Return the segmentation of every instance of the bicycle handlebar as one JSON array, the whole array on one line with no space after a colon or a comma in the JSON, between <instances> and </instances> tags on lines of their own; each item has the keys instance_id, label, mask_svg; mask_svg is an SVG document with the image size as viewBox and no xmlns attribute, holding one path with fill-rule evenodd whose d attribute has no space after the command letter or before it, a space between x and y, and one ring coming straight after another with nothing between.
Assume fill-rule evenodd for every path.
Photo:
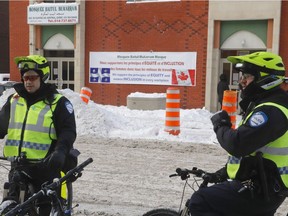
<instances>
[{"instance_id":1,"label":"bicycle handlebar","mask_svg":"<svg viewBox=\"0 0 288 216\"><path fill-rule=\"evenodd\" d=\"M203 170L193 167L192 170L179 168L176 169L176 174L173 174L168 177L180 176L182 180L186 180L191 177L190 176L189 174L193 174L195 177L202 178L203 180L202 184L198 187L207 187L209 182L210 183L215 184L225 181L226 180L216 173L209 173ZM195 178L194 180L196 181Z\"/></svg>"},{"instance_id":2,"label":"bicycle handlebar","mask_svg":"<svg viewBox=\"0 0 288 216\"><path fill-rule=\"evenodd\" d=\"M81 173L85 167L89 164L93 162L93 160L92 158L88 158L88 159L76 167L68 171L65 176L62 177L58 179L52 183L43 187L39 192L35 193L24 202L21 204L19 204L14 208L8 212L5 216L14 216L21 212L25 207L26 206L32 202L33 202L39 198L44 195L46 195L60 186L64 181L68 181L71 178L76 178L81 177Z\"/></svg>"},{"instance_id":3,"label":"bicycle handlebar","mask_svg":"<svg viewBox=\"0 0 288 216\"><path fill-rule=\"evenodd\" d=\"M208 183L209 183L209 179L207 178L206 177L207 172L204 171L195 167L193 167L192 170L187 169L179 168L176 169L176 174L173 174L168 177L180 176L182 180L185 180L191 177L190 176L189 174L193 174L195 177L199 177L203 179L203 181L199 187L201 188L203 187L207 187Z\"/></svg>"},{"instance_id":4,"label":"bicycle handlebar","mask_svg":"<svg viewBox=\"0 0 288 216\"><path fill-rule=\"evenodd\" d=\"M188 174L193 174L194 176L203 178L205 176L206 172L202 170L195 167L193 167L192 170L187 169L179 168L176 169L176 174L173 174L168 177L180 176L182 180L185 180L189 178L191 176Z\"/></svg>"}]
</instances>

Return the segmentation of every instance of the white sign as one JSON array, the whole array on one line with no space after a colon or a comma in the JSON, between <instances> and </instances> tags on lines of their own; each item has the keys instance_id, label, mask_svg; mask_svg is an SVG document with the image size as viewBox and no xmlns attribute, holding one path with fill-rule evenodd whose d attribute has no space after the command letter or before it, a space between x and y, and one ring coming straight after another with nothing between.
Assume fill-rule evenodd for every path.
<instances>
[{"instance_id":1,"label":"white sign","mask_svg":"<svg viewBox=\"0 0 288 216\"><path fill-rule=\"evenodd\" d=\"M89 79L89 83L101 83L124 84L138 84L161 85L196 86L196 52L90 52Z\"/></svg>"},{"instance_id":2,"label":"white sign","mask_svg":"<svg viewBox=\"0 0 288 216\"><path fill-rule=\"evenodd\" d=\"M72 24L77 24L79 21L79 4L75 3L39 3L41 4L37 4L29 5L27 8L27 23L30 24L44 25L63 24L67 25Z\"/></svg>"}]
</instances>

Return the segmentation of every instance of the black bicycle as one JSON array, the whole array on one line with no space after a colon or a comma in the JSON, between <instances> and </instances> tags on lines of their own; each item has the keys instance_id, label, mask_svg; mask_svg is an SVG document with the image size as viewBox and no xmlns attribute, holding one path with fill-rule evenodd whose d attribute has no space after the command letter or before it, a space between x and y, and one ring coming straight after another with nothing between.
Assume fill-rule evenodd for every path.
<instances>
[{"instance_id":1,"label":"black bicycle","mask_svg":"<svg viewBox=\"0 0 288 216\"><path fill-rule=\"evenodd\" d=\"M71 216L73 208L73 196L72 183L82 176L82 172L87 165L93 162L93 158L89 158L79 165L72 169L67 172L62 178L56 179L50 184L47 183L43 185L41 191L35 192L33 185L27 181L19 182L20 188L19 199L20 203L11 207L11 205L6 209L2 209L2 213L0 215L11 216L22 216L26 215L33 216L39 216L37 204L38 199L44 196L48 196L51 201L51 206L52 206L50 214L52 216ZM65 185L67 194L65 198L60 197L58 192L63 185ZM4 183L4 198L7 191L10 183ZM20 157L15 157L13 158L6 158L6 160L21 160Z\"/></svg>"},{"instance_id":2,"label":"black bicycle","mask_svg":"<svg viewBox=\"0 0 288 216\"><path fill-rule=\"evenodd\" d=\"M189 209L188 207L190 199L187 200L183 208L182 209L183 203L183 199L185 190L187 185L193 190L195 191L199 188L208 186L209 180L207 177L207 172L204 171L195 167L192 170L179 168L176 169L176 174L173 174L168 177L173 177L180 176L182 180L186 181L185 182L181 200L180 205L178 212L172 209L164 208L162 208L151 210L144 214L143 216L190 216ZM188 181L189 178L191 173L193 177L193 181L191 185ZM199 181L201 181L200 185Z\"/></svg>"},{"instance_id":3,"label":"black bicycle","mask_svg":"<svg viewBox=\"0 0 288 216\"><path fill-rule=\"evenodd\" d=\"M189 211L189 205L190 199L188 199L183 208L183 199L186 187L188 185L194 192L198 190L199 188L208 187L208 184L216 184L224 181L224 179L218 178L218 177L214 179L211 174L195 167L192 170L179 168L176 169L176 174L173 174L168 177L171 177L180 176L182 180L186 181L185 182L181 200L180 203L179 210L177 211L167 208L160 208L148 211L148 212L143 215L144 216L189 216L191 215ZM251 181L245 181L246 184L243 185L243 188L240 189L239 192L252 189L253 188L248 188L254 185L250 185ZM285 190L281 192L281 196L288 197L288 190ZM188 181L191 176L189 175L192 174L193 180L191 185ZM287 215L285 216L288 216L288 212Z\"/></svg>"}]
</instances>

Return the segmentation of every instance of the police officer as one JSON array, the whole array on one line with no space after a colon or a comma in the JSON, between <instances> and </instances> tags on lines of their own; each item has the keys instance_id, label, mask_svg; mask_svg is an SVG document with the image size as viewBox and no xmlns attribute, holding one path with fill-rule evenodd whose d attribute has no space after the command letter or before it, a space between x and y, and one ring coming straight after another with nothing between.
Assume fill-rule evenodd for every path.
<instances>
[{"instance_id":1,"label":"police officer","mask_svg":"<svg viewBox=\"0 0 288 216\"><path fill-rule=\"evenodd\" d=\"M283 62L280 56L267 52L257 52L242 56L231 56L226 58L235 65L235 69L242 73L240 82L242 89L242 100L239 105L243 109L244 113L243 119L237 129L232 129L230 119L226 111L220 111L214 114L211 118L212 124L218 140L222 148L226 150L228 154L228 161L225 167L215 173L207 174L207 179L214 183L219 183L209 187L200 189L192 195L189 206L192 215L227 216L258 216L272 216L284 200L286 190L288 186L288 123L287 119L288 115L288 98L286 93L280 87L285 75L285 70Z\"/></svg>"},{"instance_id":2,"label":"police officer","mask_svg":"<svg viewBox=\"0 0 288 216\"><path fill-rule=\"evenodd\" d=\"M24 155L27 160L42 160L42 163L35 163L35 165L23 166L12 165L9 174L9 181L10 185L8 197L4 199L0 207L0 211L9 205L12 206L19 201L19 189L17 184L19 180L19 170L24 171L29 177L31 182L37 191L41 189L41 185L45 182L51 182L55 177L59 177L60 171L64 165L68 154L71 149L76 138L76 129L75 118L72 104L67 98L57 92L55 85L48 84L50 72L50 68L47 61L43 56L35 55L16 57L15 61L21 73L22 83L13 84L16 93L8 97L7 101L2 108L0 114L0 139L7 135L4 150L4 157L11 157ZM39 202L41 216L49 215L51 206L47 199Z\"/></svg>"}]
</instances>

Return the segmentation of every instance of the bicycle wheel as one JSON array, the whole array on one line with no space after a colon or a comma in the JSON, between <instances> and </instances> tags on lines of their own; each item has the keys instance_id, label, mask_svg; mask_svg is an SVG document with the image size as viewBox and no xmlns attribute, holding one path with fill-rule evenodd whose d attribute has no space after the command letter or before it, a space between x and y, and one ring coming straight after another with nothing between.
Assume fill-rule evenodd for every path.
<instances>
[{"instance_id":1,"label":"bicycle wheel","mask_svg":"<svg viewBox=\"0 0 288 216\"><path fill-rule=\"evenodd\" d=\"M149 211L142 216L179 216L179 213L171 209L155 209L150 211Z\"/></svg>"}]
</instances>

